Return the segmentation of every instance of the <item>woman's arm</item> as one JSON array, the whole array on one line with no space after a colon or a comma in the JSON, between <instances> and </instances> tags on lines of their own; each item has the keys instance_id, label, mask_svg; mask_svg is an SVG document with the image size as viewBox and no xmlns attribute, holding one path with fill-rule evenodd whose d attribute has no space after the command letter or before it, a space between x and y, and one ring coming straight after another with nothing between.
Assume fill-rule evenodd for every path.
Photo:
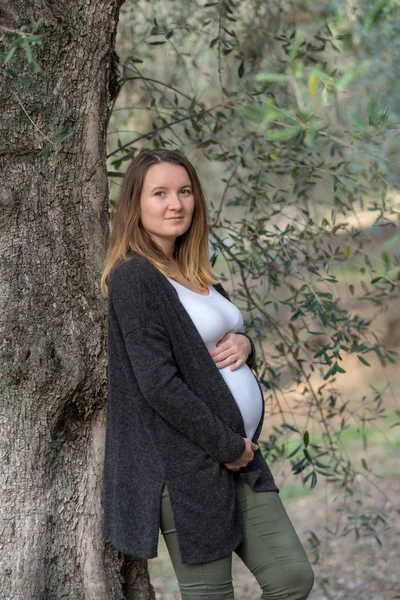
<instances>
[{"instance_id":1,"label":"woman's arm","mask_svg":"<svg viewBox=\"0 0 400 600\"><path fill-rule=\"evenodd\" d=\"M134 374L141 392L146 401L168 422L202 448L214 459L222 463L229 463L240 457L245 449L245 442L243 437L232 430L212 412L208 405L192 392L179 375L168 337L164 329L158 325L154 324L126 333L125 342Z\"/></svg>"},{"instance_id":2,"label":"woman's arm","mask_svg":"<svg viewBox=\"0 0 400 600\"><path fill-rule=\"evenodd\" d=\"M164 326L149 307L147 312L144 305L152 300L144 297L138 284L133 285L129 277L115 277L109 285L109 310L114 311L121 329L132 368L140 390L145 399L166 421L201 447L215 460L222 463L230 463L241 457L246 447L245 440L240 434L236 433L214 414L207 404L201 398L194 394L180 376L175 360L169 338Z\"/></svg>"}]
</instances>

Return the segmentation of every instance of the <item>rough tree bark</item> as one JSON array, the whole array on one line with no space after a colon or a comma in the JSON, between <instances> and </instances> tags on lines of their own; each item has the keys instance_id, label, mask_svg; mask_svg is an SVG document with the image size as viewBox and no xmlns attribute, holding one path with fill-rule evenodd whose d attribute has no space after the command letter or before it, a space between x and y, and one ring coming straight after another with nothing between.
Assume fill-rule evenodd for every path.
<instances>
[{"instance_id":1,"label":"rough tree bark","mask_svg":"<svg viewBox=\"0 0 400 600\"><path fill-rule=\"evenodd\" d=\"M0 101L2 108L0 155L0 333L0 423L1 427L0 484L0 598L4 600L74 600L147 599L155 597L148 580L147 562L125 558L102 540L102 475L106 393L106 303L100 294L99 279L108 233L108 184L106 176L105 139L110 106L116 91L114 42L121 0L12 0L0 6L1 25L15 30L25 23L29 31L40 17L44 42L35 54L42 68L29 86L11 77L2 64L0 74ZM52 146L44 166L40 152L51 141L55 142L59 131L73 133L69 139ZM25 60L22 50L16 60L21 67Z\"/></svg>"}]
</instances>

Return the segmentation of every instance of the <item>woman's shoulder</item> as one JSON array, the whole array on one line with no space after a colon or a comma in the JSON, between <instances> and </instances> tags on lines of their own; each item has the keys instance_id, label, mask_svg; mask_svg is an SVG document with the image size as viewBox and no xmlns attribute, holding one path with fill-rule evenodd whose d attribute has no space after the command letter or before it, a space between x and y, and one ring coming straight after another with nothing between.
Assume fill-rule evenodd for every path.
<instances>
[{"instance_id":1,"label":"woman's shoulder","mask_svg":"<svg viewBox=\"0 0 400 600\"><path fill-rule=\"evenodd\" d=\"M139 285L144 283L151 284L154 279L154 272L155 268L145 256L135 254L117 265L112 271L109 277L109 287L112 288L127 285L131 286L136 284Z\"/></svg>"},{"instance_id":2,"label":"woman's shoulder","mask_svg":"<svg viewBox=\"0 0 400 600\"><path fill-rule=\"evenodd\" d=\"M159 321L161 314L159 303L159 282L153 283L158 271L144 256L136 255L120 263L113 270L109 277L108 295L109 299L109 308L117 314L119 320L124 323L123 330L128 331L150 322L154 323Z\"/></svg>"}]
</instances>

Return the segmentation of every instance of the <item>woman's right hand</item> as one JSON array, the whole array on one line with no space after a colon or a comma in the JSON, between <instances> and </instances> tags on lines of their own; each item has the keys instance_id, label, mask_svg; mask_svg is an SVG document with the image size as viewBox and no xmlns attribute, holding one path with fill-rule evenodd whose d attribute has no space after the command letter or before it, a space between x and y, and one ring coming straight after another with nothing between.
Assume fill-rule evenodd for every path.
<instances>
[{"instance_id":1,"label":"woman's right hand","mask_svg":"<svg viewBox=\"0 0 400 600\"><path fill-rule=\"evenodd\" d=\"M227 468L232 470L237 471L241 468L246 466L254 457L254 451L258 449L258 445L254 443L248 438L243 438L246 444L245 449L243 453L239 458L234 461L230 463L223 463Z\"/></svg>"}]
</instances>

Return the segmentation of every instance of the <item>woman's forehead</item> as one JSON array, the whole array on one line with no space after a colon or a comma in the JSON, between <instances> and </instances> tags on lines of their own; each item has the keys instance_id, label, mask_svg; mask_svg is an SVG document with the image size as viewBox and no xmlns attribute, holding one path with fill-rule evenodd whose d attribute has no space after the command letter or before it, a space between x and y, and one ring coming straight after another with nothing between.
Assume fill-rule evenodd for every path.
<instances>
[{"instance_id":1,"label":"woman's forehead","mask_svg":"<svg viewBox=\"0 0 400 600\"><path fill-rule=\"evenodd\" d=\"M167 163L160 163L151 166L148 170L145 177L143 185L147 187L155 188L156 187L163 187L167 188L172 187L180 187L184 185L191 185L190 177L186 170L182 165L178 165Z\"/></svg>"}]
</instances>

